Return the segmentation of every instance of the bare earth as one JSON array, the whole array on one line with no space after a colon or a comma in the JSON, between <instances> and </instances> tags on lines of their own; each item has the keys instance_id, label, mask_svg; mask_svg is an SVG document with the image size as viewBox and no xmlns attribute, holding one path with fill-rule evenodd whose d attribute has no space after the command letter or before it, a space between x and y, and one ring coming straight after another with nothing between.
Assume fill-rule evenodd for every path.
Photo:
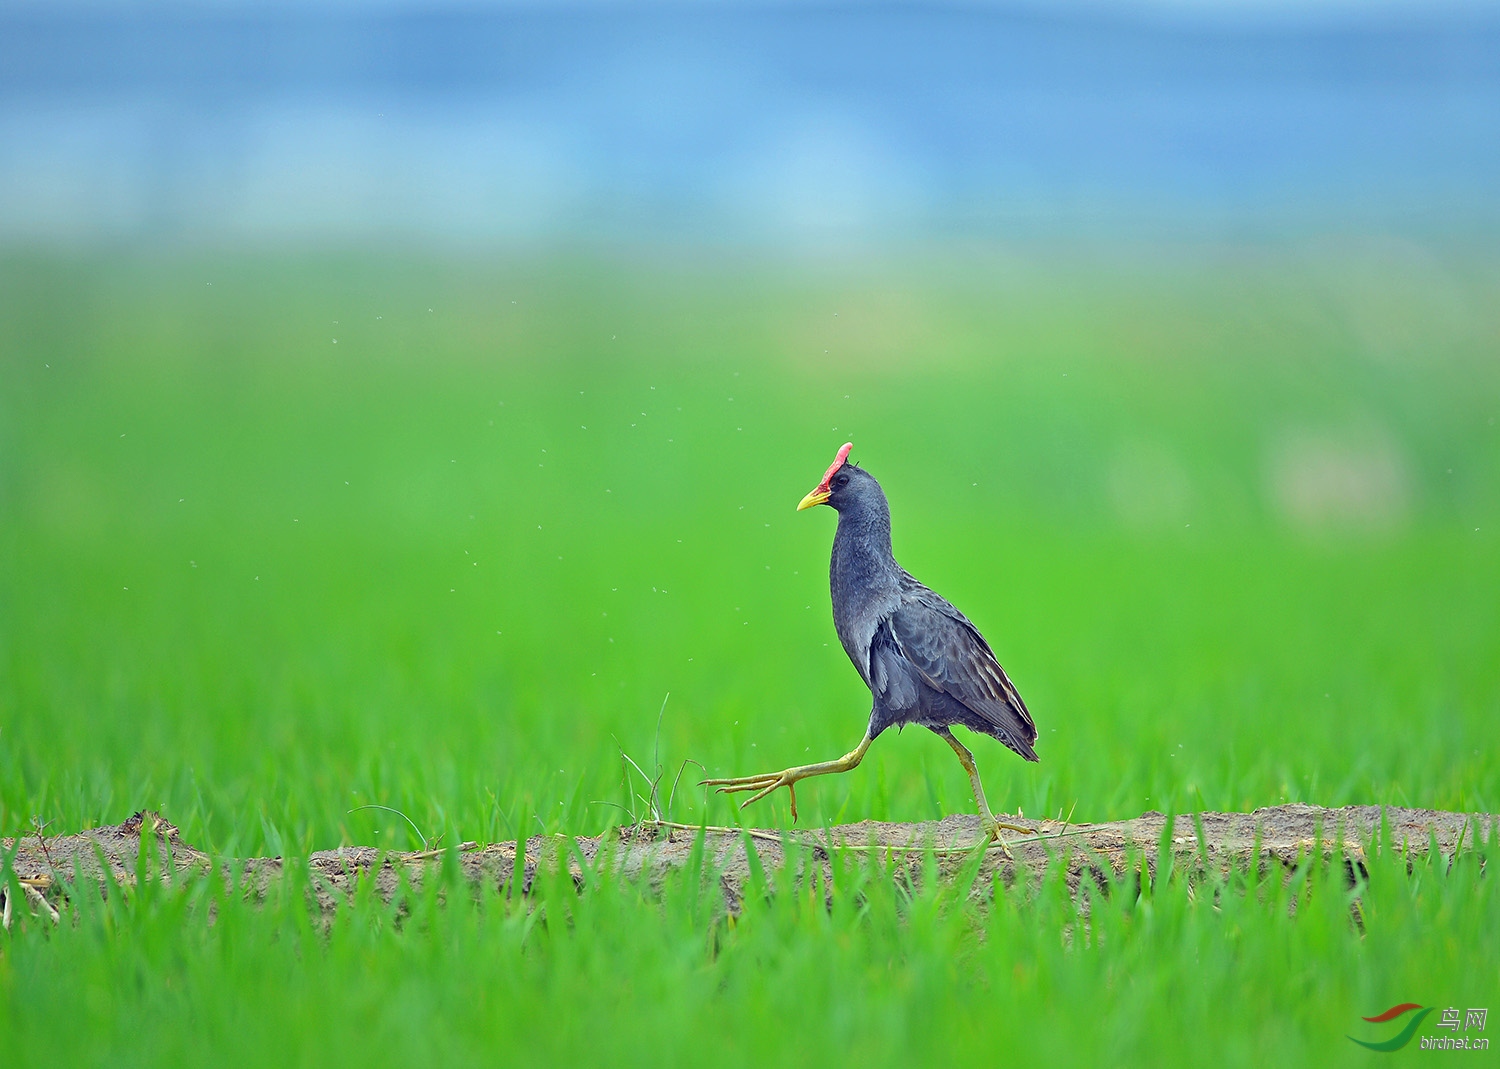
<instances>
[{"instance_id":1,"label":"bare earth","mask_svg":"<svg viewBox=\"0 0 1500 1069\"><path fill-rule=\"evenodd\" d=\"M1201 813L1202 845L1192 816L1177 816L1169 838L1175 865L1198 871L1275 861L1289 868L1314 852L1344 858L1351 875L1360 868L1384 813L1392 842L1415 858L1435 847L1446 856L1488 840L1498 815L1362 806L1330 809L1294 803L1239 813ZM828 831L707 828L703 833L705 869L718 877L727 909L737 911L755 866L772 885L784 872L798 875L827 864L830 850L873 851L896 862L891 871L916 872L933 849L940 878L951 877L977 858L978 817L960 815L929 823L862 823L836 826ZM5 923L23 906L33 915L54 915L75 875L106 889L105 869L126 894L136 882L142 843L148 844L147 865L165 879L210 870L215 859L181 840L177 829L158 814L142 812L117 825L98 827L77 834L0 840L26 901L6 900L8 881L0 881ZM564 859L575 882L600 865L656 883L668 872L689 865L699 828L647 823L598 837L537 836L526 841L520 873L515 842L458 845L457 861L473 884L501 888L518 878L527 892L539 867ZM1130 820L1092 825L1013 819L1032 834L1009 833L1011 860L995 846L984 851L973 887L986 894L996 872L1009 885L1025 869L1038 876L1053 862L1065 865L1071 890L1085 879L1123 872L1134 855L1154 869L1166 821L1161 813L1149 812ZM347 846L313 853L308 860L318 907L331 913L362 875L374 874L376 891L388 900L405 879L419 885L424 872L441 862L446 851L402 852ZM246 894L262 895L283 873L282 858L218 859L225 870L239 869Z\"/></svg>"}]
</instances>

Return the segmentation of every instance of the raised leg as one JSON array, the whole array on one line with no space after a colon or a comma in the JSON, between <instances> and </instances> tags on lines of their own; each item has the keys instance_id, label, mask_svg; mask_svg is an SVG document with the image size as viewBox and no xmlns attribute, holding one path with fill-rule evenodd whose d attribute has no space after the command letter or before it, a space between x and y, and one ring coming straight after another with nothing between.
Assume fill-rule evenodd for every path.
<instances>
[{"instance_id":1,"label":"raised leg","mask_svg":"<svg viewBox=\"0 0 1500 1069\"><path fill-rule=\"evenodd\" d=\"M765 797L780 787L785 786L789 789L793 821L797 819L795 783L803 779L821 775L846 772L858 766L873 740L867 733L858 746L838 759L789 768L779 772L735 778L703 780L700 784L719 788L717 793L757 792L742 804L742 808Z\"/></svg>"},{"instance_id":2,"label":"raised leg","mask_svg":"<svg viewBox=\"0 0 1500 1069\"><path fill-rule=\"evenodd\" d=\"M948 727L931 729L947 742L954 751L969 777L971 786L986 834L985 842L997 842L1007 857L1011 856L1008 846L1000 833L1002 829L1030 835L1032 829L998 821L993 815L987 802L972 753L954 736Z\"/></svg>"}]
</instances>

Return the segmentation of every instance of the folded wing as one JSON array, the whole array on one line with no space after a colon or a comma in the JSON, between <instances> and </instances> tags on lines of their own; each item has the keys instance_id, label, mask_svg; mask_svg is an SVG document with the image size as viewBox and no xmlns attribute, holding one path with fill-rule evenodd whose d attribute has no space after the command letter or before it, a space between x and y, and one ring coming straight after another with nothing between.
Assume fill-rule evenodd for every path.
<instances>
[{"instance_id":1,"label":"folded wing","mask_svg":"<svg viewBox=\"0 0 1500 1069\"><path fill-rule=\"evenodd\" d=\"M1029 760L1037 760L1032 746L1038 734L1026 706L978 629L945 600L924 587L904 598L901 605L877 627L892 644L928 686L958 701L997 730L996 735ZM872 689L875 683L876 650L872 649ZM882 670L881 674L893 678L901 674Z\"/></svg>"}]
</instances>

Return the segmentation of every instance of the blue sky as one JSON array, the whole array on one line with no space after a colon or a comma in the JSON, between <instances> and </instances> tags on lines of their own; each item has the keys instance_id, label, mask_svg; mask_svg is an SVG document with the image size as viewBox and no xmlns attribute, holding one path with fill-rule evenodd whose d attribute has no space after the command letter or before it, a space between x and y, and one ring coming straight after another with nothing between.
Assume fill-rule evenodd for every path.
<instances>
[{"instance_id":1,"label":"blue sky","mask_svg":"<svg viewBox=\"0 0 1500 1069\"><path fill-rule=\"evenodd\" d=\"M1495 221L1500 174L1500 21L1493 6L1168 0L1083 5L595 2L568 4L390 2L287 4L96 2L0 5L0 241L178 240L335 241L382 236L500 244L580 237L771 242L1012 232L1059 226L1157 225L1217 229L1327 225L1423 226Z\"/></svg>"}]
</instances>

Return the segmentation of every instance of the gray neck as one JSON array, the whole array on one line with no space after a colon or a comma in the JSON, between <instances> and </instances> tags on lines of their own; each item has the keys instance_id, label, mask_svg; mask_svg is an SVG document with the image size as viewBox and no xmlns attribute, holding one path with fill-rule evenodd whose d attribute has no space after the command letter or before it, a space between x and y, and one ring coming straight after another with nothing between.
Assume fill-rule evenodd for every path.
<instances>
[{"instance_id":1,"label":"gray neck","mask_svg":"<svg viewBox=\"0 0 1500 1069\"><path fill-rule=\"evenodd\" d=\"M891 522L887 501L881 495L853 502L840 512L835 542L835 555L843 545L846 552L866 552L891 564L895 564L892 549Z\"/></svg>"},{"instance_id":2,"label":"gray neck","mask_svg":"<svg viewBox=\"0 0 1500 1069\"><path fill-rule=\"evenodd\" d=\"M847 625L877 610L898 593L901 570L893 555L889 509L882 494L874 498L854 502L840 512L838 526L833 545L830 573L831 589L837 625L841 633Z\"/></svg>"}]
</instances>

